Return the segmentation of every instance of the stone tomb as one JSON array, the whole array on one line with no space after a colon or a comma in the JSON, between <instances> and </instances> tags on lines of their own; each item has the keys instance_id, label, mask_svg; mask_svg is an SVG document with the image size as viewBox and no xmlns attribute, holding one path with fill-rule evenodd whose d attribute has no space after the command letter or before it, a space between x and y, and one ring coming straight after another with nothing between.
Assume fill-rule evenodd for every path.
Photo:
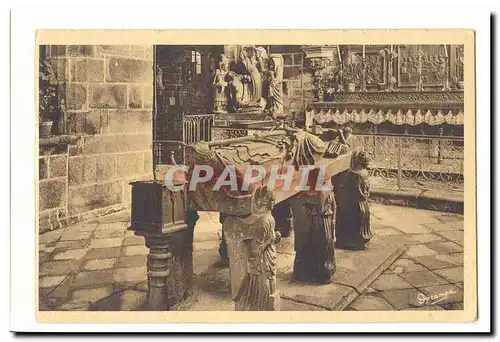
<instances>
[{"instance_id":1,"label":"stone tomb","mask_svg":"<svg viewBox=\"0 0 500 342\"><path fill-rule=\"evenodd\" d=\"M172 191L162 181L140 182L132 183L132 228L136 235L144 236L150 251L148 258L148 310L171 310L193 294L193 265L192 252L193 230L198 218L197 211L215 211L224 215L223 228L229 259L231 298L234 302L236 310L251 311L280 310L280 285L283 281L279 274L276 246L280 239L280 234L275 231L275 220L271 212L275 204L288 201L292 207L305 200L310 220L296 228L296 242L310 250L301 253L303 260L296 256L292 279L310 284L327 284L333 280L336 267L334 251L336 206L333 191L316 190L315 185L327 185L332 177L351 168L351 155L347 154L331 159L323 158L325 143L315 135L298 129L286 127L273 131L266 132L249 137L238 138L186 147L187 164L189 168L187 177L175 177L176 185L180 185L181 191ZM194 165L209 165L213 167L215 175L210 181L197 185L195 191L187 191ZM238 186L236 191L225 186L214 192L218 177L226 179L223 173L228 165L234 166ZM266 177L244 188L244 174L248 165L258 165L265 169ZM294 170L289 185L284 178L274 182L270 175L275 166ZM365 277L356 277L356 270L350 270L347 277L353 279L353 288L367 286ZM391 246L388 258L399 255L396 246ZM310 169L304 184L303 174L300 170L306 166ZM331 309L339 309L343 304L332 304ZM298 284L292 292L300 296ZM348 297L353 295L346 293L338 298ZM304 185L308 185L312 190L305 191Z\"/></svg>"}]
</instances>

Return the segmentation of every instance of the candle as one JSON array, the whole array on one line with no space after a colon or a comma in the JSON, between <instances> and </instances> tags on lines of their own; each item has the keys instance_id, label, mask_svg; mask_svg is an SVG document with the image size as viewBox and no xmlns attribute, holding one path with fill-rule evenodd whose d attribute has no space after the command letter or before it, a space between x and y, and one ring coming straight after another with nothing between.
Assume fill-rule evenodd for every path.
<instances>
[{"instance_id":1,"label":"candle","mask_svg":"<svg viewBox=\"0 0 500 342\"><path fill-rule=\"evenodd\" d=\"M447 47L446 45L443 45L445 54L445 57L448 58Z\"/></svg>"}]
</instances>

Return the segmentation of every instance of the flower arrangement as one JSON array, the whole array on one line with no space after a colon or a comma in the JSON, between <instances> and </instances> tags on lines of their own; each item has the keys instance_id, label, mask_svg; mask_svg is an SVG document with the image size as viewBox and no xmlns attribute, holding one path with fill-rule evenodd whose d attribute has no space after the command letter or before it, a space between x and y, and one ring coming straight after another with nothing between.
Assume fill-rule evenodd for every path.
<instances>
[{"instance_id":1,"label":"flower arrangement","mask_svg":"<svg viewBox=\"0 0 500 342\"><path fill-rule=\"evenodd\" d=\"M51 64L51 63L46 60L42 60L39 65L39 115L40 121L52 121L55 117L58 108L57 97L57 77Z\"/></svg>"},{"instance_id":2,"label":"flower arrangement","mask_svg":"<svg viewBox=\"0 0 500 342\"><path fill-rule=\"evenodd\" d=\"M57 91L58 84L57 79L57 75L51 63L45 59L39 62L39 132L41 137L51 135L54 129L54 122L57 122L59 112L61 105L59 102Z\"/></svg>"}]
</instances>

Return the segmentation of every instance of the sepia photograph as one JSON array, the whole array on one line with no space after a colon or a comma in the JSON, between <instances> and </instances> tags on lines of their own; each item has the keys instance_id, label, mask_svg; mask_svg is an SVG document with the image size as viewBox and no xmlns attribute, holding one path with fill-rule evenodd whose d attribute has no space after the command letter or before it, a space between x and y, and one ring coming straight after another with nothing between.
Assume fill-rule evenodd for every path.
<instances>
[{"instance_id":1,"label":"sepia photograph","mask_svg":"<svg viewBox=\"0 0 500 342\"><path fill-rule=\"evenodd\" d=\"M473 91L464 76L464 44L403 44L399 41L377 43L373 38L368 44L240 44L199 45L195 44L108 45L90 44L38 44L38 177L37 240L38 308L40 312L108 311L464 311L464 287L475 286L464 278L464 231L476 228L464 224L464 175L467 171L464 136L465 117L476 115L464 108L464 88Z\"/></svg>"}]
</instances>

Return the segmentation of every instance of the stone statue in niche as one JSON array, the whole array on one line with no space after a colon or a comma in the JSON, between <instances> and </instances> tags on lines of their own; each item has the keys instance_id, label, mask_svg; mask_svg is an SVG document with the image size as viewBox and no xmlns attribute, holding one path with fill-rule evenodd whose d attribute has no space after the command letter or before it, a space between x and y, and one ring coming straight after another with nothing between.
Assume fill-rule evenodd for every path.
<instances>
[{"instance_id":1,"label":"stone statue in niche","mask_svg":"<svg viewBox=\"0 0 500 342\"><path fill-rule=\"evenodd\" d=\"M240 54L240 61L243 65L245 69L246 74L244 79L248 85L247 90L247 94L248 101L244 101L250 104L260 106L260 102L262 97L262 76L258 68L259 63L257 59L257 53L255 49L243 49Z\"/></svg>"},{"instance_id":2,"label":"stone statue in niche","mask_svg":"<svg viewBox=\"0 0 500 342\"><path fill-rule=\"evenodd\" d=\"M283 94L282 83L283 79L284 63L283 58L281 54L270 54L270 65L267 80L267 92L268 98L267 102L266 111L274 116L279 116L283 115Z\"/></svg>"},{"instance_id":3,"label":"stone statue in niche","mask_svg":"<svg viewBox=\"0 0 500 342\"><path fill-rule=\"evenodd\" d=\"M337 199L336 240L335 246L342 249L353 250L361 250L366 249L366 245L372 237L370 226L370 212L368 202L370 186L368 170L369 160L369 155L363 151L358 151L353 153L351 161L351 169L333 177L334 192Z\"/></svg>"},{"instance_id":4,"label":"stone statue in niche","mask_svg":"<svg viewBox=\"0 0 500 342\"><path fill-rule=\"evenodd\" d=\"M283 72L283 61L281 55L275 54L270 57L267 53L265 48L258 46L244 46L233 49L236 54L235 61L230 70L227 77L228 85L228 108L230 112L261 112L265 111L271 113L282 114L283 100L282 88Z\"/></svg>"},{"instance_id":5,"label":"stone statue in niche","mask_svg":"<svg viewBox=\"0 0 500 342\"><path fill-rule=\"evenodd\" d=\"M336 158L341 155L348 153L349 146L348 141L352 133L352 129L349 127L345 127L339 130L335 129L328 130L327 133L330 137L330 142L326 149L324 156L326 158Z\"/></svg>"},{"instance_id":6,"label":"stone statue in niche","mask_svg":"<svg viewBox=\"0 0 500 342\"><path fill-rule=\"evenodd\" d=\"M223 53L220 57L219 66L215 71L212 84L213 92L213 113L227 113L228 97L228 85L227 78L229 70L229 61Z\"/></svg>"}]
</instances>

